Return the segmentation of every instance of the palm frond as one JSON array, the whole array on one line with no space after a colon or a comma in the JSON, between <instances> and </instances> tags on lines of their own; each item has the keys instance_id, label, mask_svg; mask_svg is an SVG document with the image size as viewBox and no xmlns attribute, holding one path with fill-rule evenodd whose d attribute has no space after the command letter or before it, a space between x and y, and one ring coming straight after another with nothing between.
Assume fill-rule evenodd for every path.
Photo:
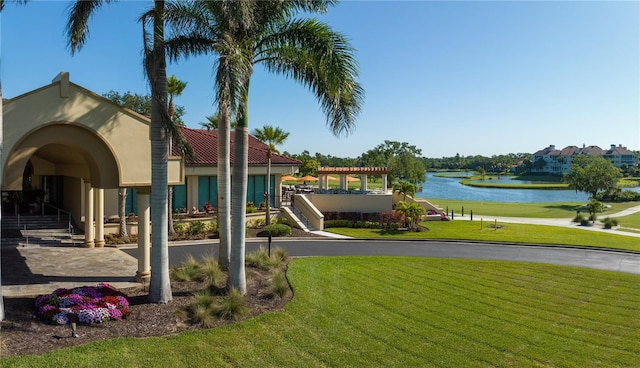
<instances>
[{"instance_id":1,"label":"palm frond","mask_svg":"<svg viewBox=\"0 0 640 368\"><path fill-rule=\"evenodd\" d=\"M68 45L72 54L80 50L83 46L89 34L88 20L92 17L96 10L100 8L103 4L112 2L110 0L76 0L70 8L66 29L66 33L68 37Z\"/></svg>"}]
</instances>

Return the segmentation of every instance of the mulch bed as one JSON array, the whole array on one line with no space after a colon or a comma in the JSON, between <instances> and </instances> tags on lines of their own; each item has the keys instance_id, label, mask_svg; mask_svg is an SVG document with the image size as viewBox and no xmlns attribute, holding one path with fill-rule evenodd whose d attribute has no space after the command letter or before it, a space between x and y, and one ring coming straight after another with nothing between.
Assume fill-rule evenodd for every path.
<instances>
[{"instance_id":1,"label":"mulch bed","mask_svg":"<svg viewBox=\"0 0 640 368\"><path fill-rule=\"evenodd\" d=\"M119 337L144 337L169 335L191 330L205 329L202 325L186 320L177 311L190 305L192 293L206 288L205 284L194 282L172 282L173 300L166 304L148 303L147 292L142 287L124 292L129 296L131 315L121 321L110 321L95 325L78 324L77 328L78 338L72 338L70 325L49 325L36 316L34 305L34 298L4 298L5 320L0 323L0 356L38 355L54 350L88 343L94 341ZM270 271L248 267L246 302L251 310L250 318L264 313L280 311L290 299L291 293L284 299L272 295L267 291L270 281ZM217 321L214 327L225 325L234 321L222 319Z\"/></svg>"}]
</instances>

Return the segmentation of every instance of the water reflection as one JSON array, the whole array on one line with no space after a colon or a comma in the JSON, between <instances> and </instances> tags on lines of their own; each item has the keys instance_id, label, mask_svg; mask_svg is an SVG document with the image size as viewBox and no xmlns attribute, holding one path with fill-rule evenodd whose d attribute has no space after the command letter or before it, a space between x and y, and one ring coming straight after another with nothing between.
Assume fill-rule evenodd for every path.
<instances>
[{"instance_id":1,"label":"water reflection","mask_svg":"<svg viewBox=\"0 0 640 368\"><path fill-rule=\"evenodd\" d=\"M551 190L529 189L509 189L483 188L467 186L460 184L460 178L455 178L437 177L432 173L428 173L426 182L422 184L422 191L415 194L417 197L462 200L501 202L531 203L540 202L583 202L588 200L587 194L570 190Z\"/></svg>"}]
</instances>

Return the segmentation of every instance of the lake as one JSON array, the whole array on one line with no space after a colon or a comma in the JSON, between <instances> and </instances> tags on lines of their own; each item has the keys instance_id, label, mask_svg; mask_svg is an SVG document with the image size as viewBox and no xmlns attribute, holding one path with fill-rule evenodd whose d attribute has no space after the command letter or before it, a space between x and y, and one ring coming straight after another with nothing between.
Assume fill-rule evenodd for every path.
<instances>
[{"instance_id":1,"label":"lake","mask_svg":"<svg viewBox=\"0 0 640 368\"><path fill-rule=\"evenodd\" d=\"M538 202L588 202L588 195L584 193L571 190L551 190L529 189L509 189L485 188L466 186L459 183L460 178L455 178L437 177L432 173L428 173L426 182L422 183L422 191L416 193L416 197L482 201L499 202L533 203ZM640 191L640 187L633 188L624 188L635 191ZM509 181L513 183L517 183L520 181Z\"/></svg>"}]
</instances>

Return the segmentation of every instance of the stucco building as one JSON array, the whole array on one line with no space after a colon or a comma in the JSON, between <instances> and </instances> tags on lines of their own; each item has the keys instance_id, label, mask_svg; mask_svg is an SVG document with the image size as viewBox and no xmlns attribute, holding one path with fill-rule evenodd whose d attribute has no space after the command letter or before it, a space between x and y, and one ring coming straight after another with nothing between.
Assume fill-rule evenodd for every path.
<instances>
[{"instance_id":1,"label":"stucco building","mask_svg":"<svg viewBox=\"0 0 640 368\"><path fill-rule=\"evenodd\" d=\"M617 146L613 144L606 150L594 145L580 147L574 146L568 146L562 149L557 149L555 145L551 145L534 153L533 156L533 166L532 171L538 173L547 173L553 175L560 175L569 173L571 164L574 157L580 155L597 156L602 157L610 161L616 167L621 168L638 166L637 157L634 152L621 145Z\"/></svg>"}]
</instances>

